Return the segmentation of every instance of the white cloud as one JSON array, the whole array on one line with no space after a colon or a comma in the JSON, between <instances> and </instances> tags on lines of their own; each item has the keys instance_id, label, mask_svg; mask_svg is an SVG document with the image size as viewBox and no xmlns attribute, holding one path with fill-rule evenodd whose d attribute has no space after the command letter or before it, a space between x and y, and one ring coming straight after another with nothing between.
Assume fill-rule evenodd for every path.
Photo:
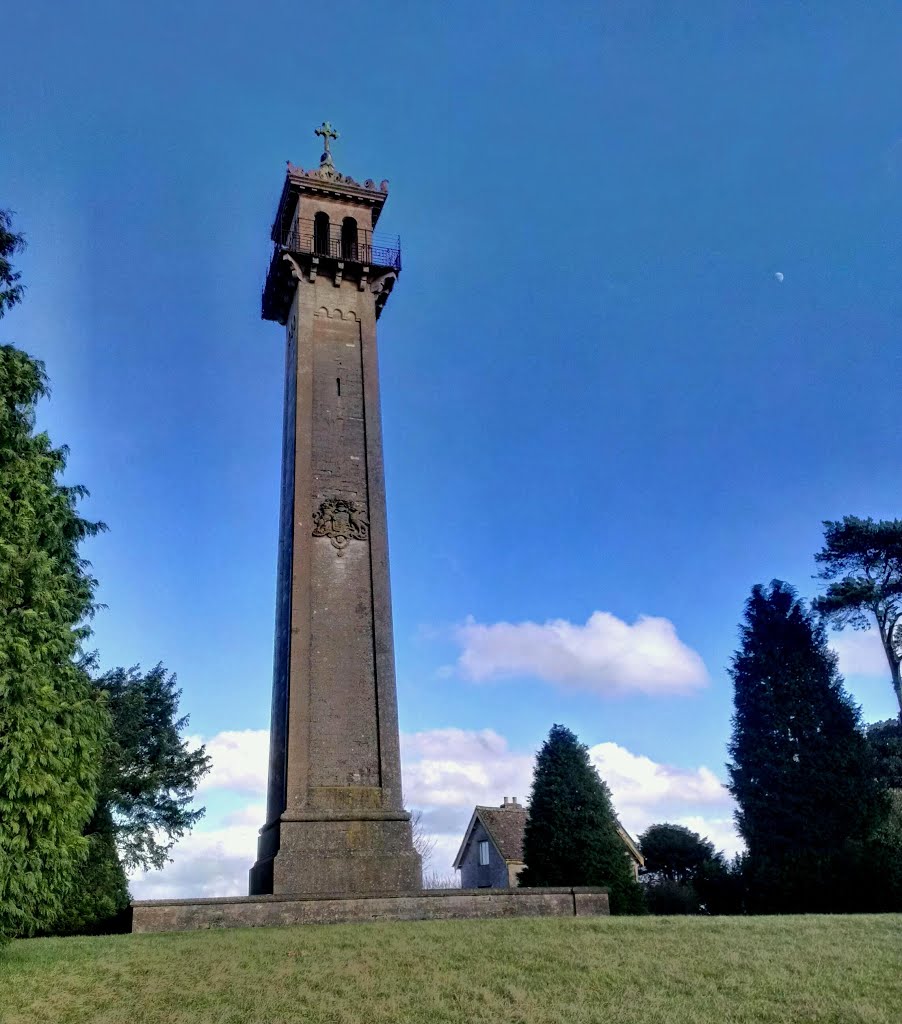
<instances>
[{"instance_id":1,"label":"white cloud","mask_svg":"<svg viewBox=\"0 0 902 1024\"><path fill-rule=\"evenodd\" d=\"M442 876L452 876L451 864L475 804L498 805L504 796L517 797L525 804L532 783L533 753L511 749L506 737L493 730L442 728L401 735L405 806L421 810L424 832L436 842L429 869ZM213 820L204 818L197 829L174 847L173 862L160 872L139 872L130 882L135 899L239 895L247 893L247 874L256 857L256 838L265 816L263 799L269 733L246 730L220 733L205 742L215 762L207 788L253 799ZM652 823L667 821L683 824L709 837L717 847L732 853L740 846L730 819L732 805L728 792L709 768L668 766L610 741L590 747L590 757L609 787L621 822L635 837Z\"/></svg>"},{"instance_id":2,"label":"white cloud","mask_svg":"<svg viewBox=\"0 0 902 1024\"><path fill-rule=\"evenodd\" d=\"M433 869L446 875L475 804L499 804L504 796L517 796L524 803L531 787L533 754L511 750L505 738L493 730L436 729L401 737L406 804L422 809L424 829L436 840ZM635 836L655 822L669 821L689 826L732 854L741 845L732 824L732 799L723 784L707 766L684 768L662 764L609 741L590 747L590 757L611 790L613 801L624 827Z\"/></svg>"},{"instance_id":3,"label":"white cloud","mask_svg":"<svg viewBox=\"0 0 902 1024\"><path fill-rule=\"evenodd\" d=\"M590 757L602 778L607 782L618 805L623 804L653 806L668 801L697 804L729 804L729 792L711 770L704 766L690 770L675 768L658 763L643 755L636 755L618 744L607 742L590 747Z\"/></svg>"},{"instance_id":4,"label":"white cloud","mask_svg":"<svg viewBox=\"0 0 902 1024\"><path fill-rule=\"evenodd\" d=\"M422 811L422 829L436 844L427 869L450 878L453 874L452 863L473 810L477 804L490 805L500 804L503 796L518 797L524 804L531 785L533 758L531 754L511 751L505 738L493 730L469 730L446 728L401 735L404 793L406 806Z\"/></svg>"},{"instance_id":5,"label":"white cloud","mask_svg":"<svg viewBox=\"0 0 902 1024\"><path fill-rule=\"evenodd\" d=\"M643 755L638 755L614 743L606 742L590 747L590 759L611 790L613 802L623 826L635 837L652 824L667 822L685 825L711 840L717 848L733 854L743 845L735 830L731 813L733 802L728 790L707 766L688 769L661 764Z\"/></svg>"},{"instance_id":6,"label":"white cloud","mask_svg":"<svg viewBox=\"0 0 902 1024\"><path fill-rule=\"evenodd\" d=\"M676 817L672 823L682 825L709 839L717 850L723 851L730 858L744 849L744 844L737 832L732 816L715 817L696 815Z\"/></svg>"},{"instance_id":7,"label":"white cloud","mask_svg":"<svg viewBox=\"0 0 902 1024\"><path fill-rule=\"evenodd\" d=\"M405 801L412 806L426 808L474 806L478 803L491 804L499 802L499 794L525 798L531 784L532 755L510 752L506 739L491 729L476 731L448 728L403 735L401 741Z\"/></svg>"},{"instance_id":8,"label":"white cloud","mask_svg":"<svg viewBox=\"0 0 902 1024\"><path fill-rule=\"evenodd\" d=\"M211 771L202 779L198 788L199 793L213 789L224 789L244 795L261 796L266 792L269 751L269 730L222 731L209 739L189 736L188 741L192 746L204 743L212 761Z\"/></svg>"},{"instance_id":9,"label":"white cloud","mask_svg":"<svg viewBox=\"0 0 902 1024\"><path fill-rule=\"evenodd\" d=\"M188 743L193 746L205 743L213 766L198 787L199 803L203 801L204 794L217 789L221 794L254 799L247 804L222 815L218 821L206 816L192 832L177 843L172 852L172 861L161 871L136 872L129 881L134 899L182 898L192 896L230 896L247 894L248 871L256 858L257 834L265 819L265 806L262 801L266 790L269 738L269 730L239 730L221 732L208 739L200 736L188 737Z\"/></svg>"},{"instance_id":10,"label":"white cloud","mask_svg":"<svg viewBox=\"0 0 902 1024\"><path fill-rule=\"evenodd\" d=\"M246 827L261 828L266 819L266 804L262 803L252 803L221 816L223 824L228 827Z\"/></svg>"},{"instance_id":11,"label":"white cloud","mask_svg":"<svg viewBox=\"0 0 902 1024\"><path fill-rule=\"evenodd\" d=\"M709 677L701 657L681 641L672 622L662 617L640 616L632 625L607 612L595 611L583 626L560 619L539 624L533 622L482 624L470 618L455 631L457 639L463 649L458 661L459 671L473 682L515 676L532 676L569 688L591 691L603 695L638 693L651 695L688 693L706 684Z\"/></svg>"},{"instance_id":12,"label":"white cloud","mask_svg":"<svg viewBox=\"0 0 902 1024\"><path fill-rule=\"evenodd\" d=\"M130 890L134 899L161 899L194 897L247 895L248 872L256 857L256 840L262 815L254 825L234 825L207 830L197 829L179 842L172 852L172 861L161 871L137 872L130 880Z\"/></svg>"},{"instance_id":13,"label":"white cloud","mask_svg":"<svg viewBox=\"0 0 902 1024\"><path fill-rule=\"evenodd\" d=\"M845 674L878 677L889 677L888 662L876 629L872 628L866 631L848 629L830 634L830 645L839 657L839 668Z\"/></svg>"}]
</instances>

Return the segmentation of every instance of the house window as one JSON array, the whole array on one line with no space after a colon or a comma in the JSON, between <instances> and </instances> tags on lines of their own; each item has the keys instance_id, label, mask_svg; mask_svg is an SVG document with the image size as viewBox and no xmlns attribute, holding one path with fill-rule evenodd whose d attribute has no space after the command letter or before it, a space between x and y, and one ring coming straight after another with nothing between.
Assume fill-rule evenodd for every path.
<instances>
[{"instance_id":1,"label":"house window","mask_svg":"<svg viewBox=\"0 0 902 1024\"><path fill-rule=\"evenodd\" d=\"M487 866L489 863L489 843L486 839L479 842L479 866Z\"/></svg>"}]
</instances>

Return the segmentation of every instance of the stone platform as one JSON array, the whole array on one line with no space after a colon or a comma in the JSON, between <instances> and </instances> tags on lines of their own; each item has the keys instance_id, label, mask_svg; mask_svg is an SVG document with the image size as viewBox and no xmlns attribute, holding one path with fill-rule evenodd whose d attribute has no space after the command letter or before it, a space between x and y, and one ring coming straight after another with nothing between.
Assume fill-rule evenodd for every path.
<instances>
[{"instance_id":1,"label":"stone platform","mask_svg":"<svg viewBox=\"0 0 902 1024\"><path fill-rule=\"evenodd\" d=\"M137 901L132 904L132 933L167 932L230 927L256 927L377 921L563 916L600 916L610 914L607 889L576 888L472 889L424 890L408 894L312 896L287 895L171 900Z\"/></svg>"}]
</instances>

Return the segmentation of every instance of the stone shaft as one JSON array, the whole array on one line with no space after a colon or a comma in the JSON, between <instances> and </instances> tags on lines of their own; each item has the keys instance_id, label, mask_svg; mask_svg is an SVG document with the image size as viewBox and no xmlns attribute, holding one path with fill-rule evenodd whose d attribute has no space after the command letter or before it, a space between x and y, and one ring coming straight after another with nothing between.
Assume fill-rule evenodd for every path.
<instances>
[{"instance_id":1,"label":"stone shaft","mask_svg":"<svg viewBox=\"0 0 902 1024\"><path fill-rule=\"evenodd\" d=\"M377 202L289 173L274 231L276 250L266 287L284 296L282 307L264 302L264 317L274 309L287 328L279 556L267 820L260 834L258 858L250 877L250 895L391 892L419 889L420 865L412 846L410 821L402 803L376 337L377 313L385 299L386 269L367 265L372 246L349 238L348 219L366 224L366 239L384 196ZM342 224L344 253L304 234L302 226L319 216L318 225Z\"/></svg>"}]
</instances>

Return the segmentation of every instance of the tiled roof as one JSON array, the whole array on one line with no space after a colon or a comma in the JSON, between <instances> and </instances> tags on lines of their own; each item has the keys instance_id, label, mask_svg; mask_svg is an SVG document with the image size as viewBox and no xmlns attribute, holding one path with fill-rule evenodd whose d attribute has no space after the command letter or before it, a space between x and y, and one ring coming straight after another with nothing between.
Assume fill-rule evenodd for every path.
<instances>
[{"instance_id":1,"label":"tiled roof","mask_svg":"<svg viewBox=\"0 0 902 1024\"><path fill-rule=\"evenodd\" d=\"M528 813L527 808L517 805L508 805L501 807L477 806L472 817L454 865L458 867L471 831L477 817L481 821L504 860L508 863L523 863L523 840ZM644 859L636 844L618 821L617 830L629 854L640 866L644 865Z\"/></svg>"},{"instance_id":2,"label":"tiled roof","mask_svg":"<svg viewBox=\"0 0 902 1024\"><path fill-rule=\"evenodd\" d=\"M523 863L523 840L527 814L527 808L509 805L503 808L478 806L476 812L505 861Z\"/></svg>"}]
</instances>

